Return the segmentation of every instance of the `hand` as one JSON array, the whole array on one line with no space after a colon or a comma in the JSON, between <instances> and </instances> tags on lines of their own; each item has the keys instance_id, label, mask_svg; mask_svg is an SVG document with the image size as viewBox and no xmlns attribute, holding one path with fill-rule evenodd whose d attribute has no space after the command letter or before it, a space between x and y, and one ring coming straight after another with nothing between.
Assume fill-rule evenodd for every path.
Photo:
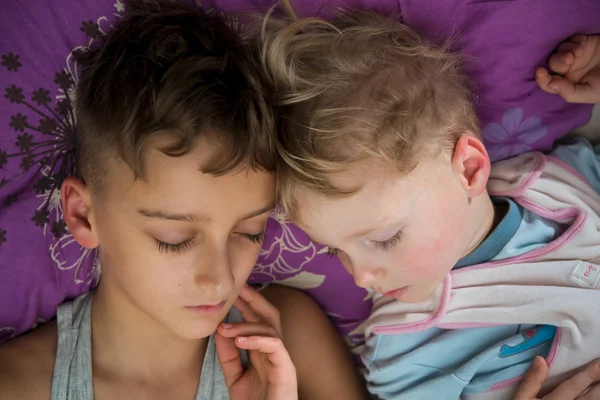
<instances>
[{"instance_id":1,"label":"hand","mask_svg":"<svg viewBox=\"0 0 600 400\"><path fill-rule=\"evenodd\" d=\"M600 103L600 35L585 36L575 35L558 47L557 52L550 57L548 62L552 75L544 68L537 68L536 73L536 80L541 89L549 93L558 94L566 101L572 103Z\"/></svg>"},{"instance_id":2,"label":"hand","mask_svg":"<svg viewBox=\"0 0 600 400\"><path fill-rule=\"evenodd\" d=\"M592 386L600 377L600 362L593 362L587 367L559 385L557 388L542 398L542 400L595 400L600 399L600 385ZM548 367L546 362L543 358L538 356L535 360L533 365L526 375L519 388L514 400L534 400L538 399L537 395L548 375Z\"/></svg>"},{"instance_id":3,"label":"hand","mask_svg":"<svg viewBox=\"0 0 600 400\"><path fill-rule=\"evenodd\" d=\"M215 340L219 360L224 374L225 382L232 400L296 400L298 396L296 370L284 345L281 338L281 325L278 310L256 291L247 285L242 290L234 305L240 312L245 322L236 324L219 324ZM249 350L250 366L244 371L241 361L239 348Z\"/></svg>"}]
</instances>

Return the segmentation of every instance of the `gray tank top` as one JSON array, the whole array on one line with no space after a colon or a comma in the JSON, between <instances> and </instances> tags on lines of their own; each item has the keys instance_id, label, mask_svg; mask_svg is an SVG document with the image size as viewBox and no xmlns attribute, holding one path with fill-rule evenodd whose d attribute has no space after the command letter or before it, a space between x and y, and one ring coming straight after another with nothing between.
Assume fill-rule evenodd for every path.
<instances>
[{"instance_id":1,"label":"gray tank top","mask_svg":"<svg viewBox=\"0 0 600 400\"><path fill-rule=\"evenodd\" d=\"M91 350L91 306L93 294L87 293L77 298L72 302L59 306L57 313L58 343L51 390L51 400L93 400L93 388ZM214 335L210 335L203 363L201 376L195 400L228 400L229 396L225 383L223 373L217 358ZM226 318L226 322L236 323L243 321L237 309L232 309ZM242 354L243 361L247 361L247 354Z\"/></svg>"}]
</instances>

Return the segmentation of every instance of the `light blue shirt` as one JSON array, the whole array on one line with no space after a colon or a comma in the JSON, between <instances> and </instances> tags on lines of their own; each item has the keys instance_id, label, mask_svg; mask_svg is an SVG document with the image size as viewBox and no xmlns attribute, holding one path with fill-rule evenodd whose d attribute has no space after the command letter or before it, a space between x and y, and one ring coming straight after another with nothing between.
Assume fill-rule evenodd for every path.
<instances>
[{"instance_id":1,"label":"light blue shirt","mask_svg":"<svg viewBox=\"0 0 600 400\"><path fill-rule=\"evenodd\" d=\"M463 394L468 395L488 391L496 384L523 375L529 368L536 355L548 356L556 331L554 326L516 325L449 330L437 328L407 334L371 336L366 343L363 359L368 370L369 392L383 399L410 399L429 400L457 399ZM509 198L493 198L494 204L505 203L509 206L507 213L490 235L476 250L458 262L454 268L460 268L493 260L500 260L526 253L546 244L561 235L568 226L541 217L523 208ZM559 147L550 154L569 164L582 174L596 191L600 194L600 146L593 148L587 141L579 140L571 144Z\"/></svg>"}]
</instances>

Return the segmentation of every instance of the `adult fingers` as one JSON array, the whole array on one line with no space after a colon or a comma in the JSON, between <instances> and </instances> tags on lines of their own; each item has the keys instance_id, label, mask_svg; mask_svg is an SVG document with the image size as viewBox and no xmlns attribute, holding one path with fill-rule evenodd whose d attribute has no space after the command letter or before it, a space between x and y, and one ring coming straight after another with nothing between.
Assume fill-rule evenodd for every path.
<instances>
[{"instance_id":1,"label":"adult fingers","mask_svg":"<svg viewBox=\"0 0 600 400\"><path fill-rule=\"evenodd\" d=\"M581 371L562 383L553 391L543 398L545 400L568 400L575 399L579 396L590 386L597 380L600 378L600 363L594 362Z\"/></svg>"},{"instance_id":2,"label":"adult fingers","mask_svg":"<svg viewBox=\"0 0 600 400\"><path fill-rule=\"evenodd\" d=\"M514 400L529 400L536 399L548 374L548 367L545 361L541 356L536 357L532 366L524 377L524 378L520 385L517 393L514 398Z\"/></svg>"},{"instance_id":3,"label":"adult fingers","mask_svg":"<svg viewBox=\"0 0 600 400\"><path fill-rule=\"evenodd\" d=\"M592 387L583 395L577 398L579 400L599 400L600 398L600 384L597 383Z\"/></svg>"}]
</instances>

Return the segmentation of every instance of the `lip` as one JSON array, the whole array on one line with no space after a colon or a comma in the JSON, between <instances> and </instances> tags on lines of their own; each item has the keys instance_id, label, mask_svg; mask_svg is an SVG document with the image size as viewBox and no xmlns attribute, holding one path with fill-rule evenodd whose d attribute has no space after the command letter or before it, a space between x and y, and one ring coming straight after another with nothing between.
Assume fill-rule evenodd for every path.
<instances>
[{"instance_id":1,"label":"lip","mask_svg":"<svg viewBox=\"0 0 600 400\"><path fill-rule=\"evenodd\" d=\"M395 298L397 299L401 297L409 288L410 287L407 286L400 288L384 293L384 296L387 297Z\"/></svg>"},{"instance_id":2,"label":"lip","mask_svg":"<svg viewBox=\"0 0 600 400\"><path fill-rule=\"evenodd\" d=\"M226 303L226 301L221 301L223 302L213 305L204 305L190 306L186 306L186 308L198 314L205 315L211 315L217 313L222 310Z\"/></svg>"}]
</instances>

